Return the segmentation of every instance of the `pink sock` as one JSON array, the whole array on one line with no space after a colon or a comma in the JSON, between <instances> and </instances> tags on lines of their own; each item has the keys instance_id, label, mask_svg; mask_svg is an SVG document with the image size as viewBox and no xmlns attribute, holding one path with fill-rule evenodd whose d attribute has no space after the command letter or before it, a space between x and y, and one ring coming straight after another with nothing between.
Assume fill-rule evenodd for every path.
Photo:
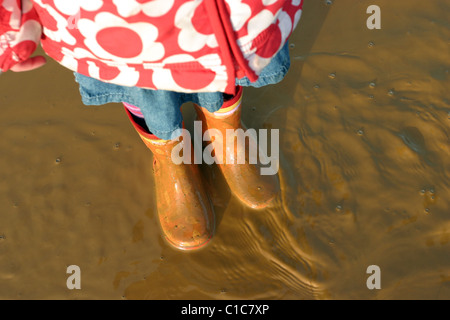
<instances>
[{"instance_id":1,"label":"pink sock","mask_svg":"<svg viewBox=\"0 0 450 320\"><path fill-rule=\"evenodd\" d=\"M125 102L123 102L123 104L130 112L131 113L135 116L143 119L144 117L142 113L140 108Z\"/></svg>"}]
</instances>

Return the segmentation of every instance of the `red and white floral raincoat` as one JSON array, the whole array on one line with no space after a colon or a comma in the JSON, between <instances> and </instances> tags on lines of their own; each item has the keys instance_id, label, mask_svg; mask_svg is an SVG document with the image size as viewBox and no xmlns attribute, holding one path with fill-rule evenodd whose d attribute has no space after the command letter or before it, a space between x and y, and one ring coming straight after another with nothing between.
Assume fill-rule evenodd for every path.
<instances>
[{"instance_id":1,"label":"red and white floral raincoat","mask_svg":"<svg viewBox=\"0 0 450 320\"><path fill-rule=\"evenodd\" d=\"M260 72L283 46L296 26L301 16L303 0L0 0L0 69L6 71L16 64L29 58L40 42L46 53L67 68L102 81L120 85L185 92L212 92L219 91L234 94L235 78L247 77L252 81L256 81Z\"/></svg>"}]
</instances>

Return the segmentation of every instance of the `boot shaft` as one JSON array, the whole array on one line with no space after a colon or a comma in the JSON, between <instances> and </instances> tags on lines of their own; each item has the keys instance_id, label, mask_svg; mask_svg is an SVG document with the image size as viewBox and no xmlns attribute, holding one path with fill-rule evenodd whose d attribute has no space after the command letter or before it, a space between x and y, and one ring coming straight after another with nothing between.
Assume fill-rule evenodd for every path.
<instances>
[{"instance_id":1,"label":"boot shaft","mask_svg":"<svg viewBox=\"0 0 450 320\"><path fill-rule=\"evenodd\" d=\"M201 120L203 125L203 132L207 130L212 128L220 130L224 137L226 133L226 129L238 129L243 127L241 121L241 106L243 94L243 87L237 87L237 92L235 96L228 100L224 102L223 106L216 112L212 113L205 109L197 105L195 107L199 120Z\"/></svg>"}]
</instances>

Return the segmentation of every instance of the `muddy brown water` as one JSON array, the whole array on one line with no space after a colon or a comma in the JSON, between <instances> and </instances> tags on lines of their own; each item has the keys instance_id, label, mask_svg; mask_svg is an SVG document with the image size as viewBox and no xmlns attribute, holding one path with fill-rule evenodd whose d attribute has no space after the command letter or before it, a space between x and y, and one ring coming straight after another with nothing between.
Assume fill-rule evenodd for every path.
<instances>
[{"instance_id":1,"label":"muddy brown water","mask_svg":"<svg viewBox=\"0 0 450 320\"><path fill-rule=\"evenodd\" d=\"M217 233L209 247L194 253L175 251L162 240L155 211L155 198L151 166L152 156L135 133L119 104L97 107L83 107L71 72L51 60L44 68L28 73L7 73L0 76L0 299L416 299L450 299L450 181L449 10L449 1L329 0L305 2L303 17L291 40L292 67L285 80L276 86L245 90L243 120L249 128L280 128L280 174L282 193L275 207L260 212L246 208L232 195L214 167L201 167L212 192L218 219ZM381 7L381 30L368 30L366 8L373 3ZM69 290L66 286L68 265L78 265L81 270L81 290ZM367 268L372 265L380 266L381 290L369 290L366 285ZM194 118L192 108L187 104L183 111L188 122Z\"/></svg>"}]
</instances>

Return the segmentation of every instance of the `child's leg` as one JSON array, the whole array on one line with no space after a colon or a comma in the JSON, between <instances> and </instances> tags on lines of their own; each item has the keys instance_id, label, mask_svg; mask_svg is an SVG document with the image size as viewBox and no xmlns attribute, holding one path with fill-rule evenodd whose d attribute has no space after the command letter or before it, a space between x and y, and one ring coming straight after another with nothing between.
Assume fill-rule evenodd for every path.
<instances>
[{"instance_id":1,"label":"child's leg","mask_svg":"<svg viewBox=\"0 0 450 320\"><path fill-rule=\"evenodd\" d=\"M203 246L211 239L215 228L214 213L207 194L202 184L201 177L195 164L184 164L176 165L172 160L171 154L175 146L186 146L193 148L189 139L183 140L169 140L181 132L183 119L180 107L184 101L185 95L175 92L144 89L137 87L126 87L100 81L75 72L75 80L80 84L80 94L85 105L101 105L126 101L125 109L130 120L139 135L146 145L153 153L158 214L163 234L169 243L180 249L193 249Z\"/></svg>"},{"instance_id":2,"label":"child's leg","mask_svg":"<svg viewBox=\"0 0 450 320\"><path fill-rule=\"evenodd\" d=\"M143 115L140 109L124 102L125 109L132 124L147 147L153 152L154 158L153 167L154 171L158 214L161 228L168 242L178 249L187 250L197 249L207 244L213 235L215 227L214 213L207 194L202 184L201 175L196 164L175 164L172 158L172 152L174 147L181 143L187 144L193 154L191 141L187 139L175 140L162 140L149 132Z\"/></svg>"},{"instance_id":3,"label":"child's leg","mask_svg":"<svg viewBox=\"0 0 450 320\"><path fill-rule=\"evenodd\" d=\"M244 203L253 208L263 208L269 205L279 191L279 182L275 171L269 175L262 175L261 167L257 160L250 155L250 149L251 143L258 153L261 150L258 145L256 137L251 137L246 130L241 121L242 86L238 88L237 95L224 102L223 106L216 112L210 112L204 108L196 105L196 110L199 118L202 122L204 131L211 129L216 129L221 133L222 139L212 139L212 145L215 152L216 160L232 192ZM239 158L242 158L243 164L238 164ZM245 136L248 136L249 142L247 145ZM235 135L228 135L233 131ZM256 156L254 148L253 155ZM231 146L228 142L232 142Z\"/></svg>"}]
</instances>

